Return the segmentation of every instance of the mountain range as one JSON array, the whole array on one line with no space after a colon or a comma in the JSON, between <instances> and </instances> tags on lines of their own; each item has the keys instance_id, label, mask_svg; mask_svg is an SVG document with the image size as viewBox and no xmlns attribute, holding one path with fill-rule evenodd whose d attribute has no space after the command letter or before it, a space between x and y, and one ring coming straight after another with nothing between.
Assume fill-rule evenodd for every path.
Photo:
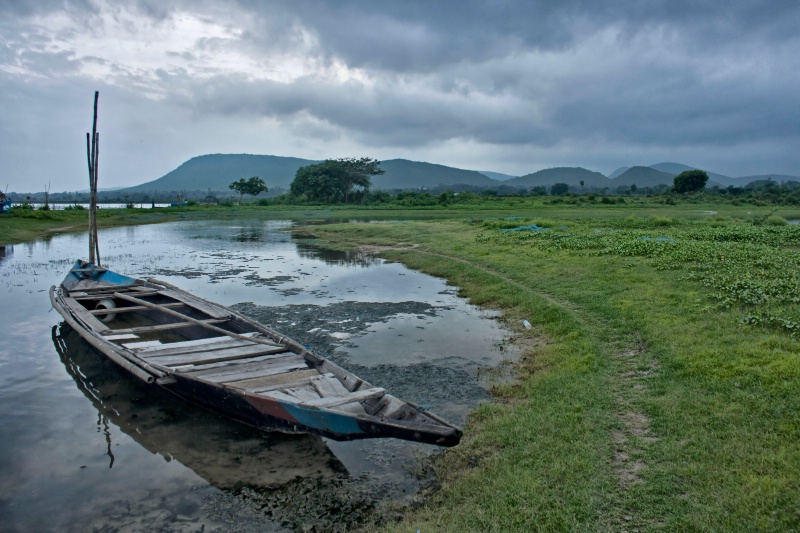
<instances>
[{"instance_id":1,"label":"mountain range","mask_svg":"<svg viewBox=\"0 0 800 533\"><path fill-rule=\"evenodd\" d=\"M543 186L549 189L554 183L566 183L576 191L608 189L613 192L619 187L654 187L660 185L671 186L675 175L695 168L683 164L666 162L648 166L621 167L607 177L600 173L579 167L559 167L546 169L517 177L499 173L467 170L431 163L394 159L380 162L385 174L372 178L373 189L428 189L438 187L465 186L488 189L500 187L529 188ZM158 179L125 189L121 192L130 193L180 191L227 191L229 183L256 175L262 178L273 191L288 190L297 170L301 167L319 163L315 160L267 155L237 154L209 154L193 158ZM788 175L767 175L732 177L707 171L709 178L708 186L742 186L755 181L770 179L777 182L792 181L800 182L800 177Z\"/></svg>"}]
</instances>

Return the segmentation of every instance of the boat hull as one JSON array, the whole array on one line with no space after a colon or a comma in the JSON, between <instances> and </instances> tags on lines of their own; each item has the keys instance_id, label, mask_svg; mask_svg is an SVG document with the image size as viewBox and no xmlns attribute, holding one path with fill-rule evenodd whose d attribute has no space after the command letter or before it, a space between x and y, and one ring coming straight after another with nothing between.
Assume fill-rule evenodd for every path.
<instances>
[{"instance_id":1,"label":"boat hull","mask_svg":"<svg viewBox=\"0 0 800 533\"><path fill-rule=\"evenodd\" d=\"M390 437L445 446L457 445L462 435L461 429L414 405L398 399L306 349L298 343L230 309L199 298L163 282L137 280L78 261L59 288L51 287L51 300L54 307L74 330L94 348L145 382L157 385L184 399L244 423L264 430L291 433L310 433L338 440ZM110 317L109 324L97 319Z\"/></svg>"}]
</instances>

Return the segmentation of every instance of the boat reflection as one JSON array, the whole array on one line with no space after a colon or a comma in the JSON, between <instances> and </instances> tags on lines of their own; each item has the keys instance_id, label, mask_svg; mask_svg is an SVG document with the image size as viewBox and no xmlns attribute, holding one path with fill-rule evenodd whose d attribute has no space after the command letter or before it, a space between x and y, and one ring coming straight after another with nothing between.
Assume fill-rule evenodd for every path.
<instances>
[{"instance_id":1,"label":"boat reflection","mask_svg":"<svg viewBox=\"0 0 800 533\"><path fill-rule=\"evenodd\" d=\"M53 341L61 361L81 392L89 399L98 412L98 432L104 435L108 444L109 468L114 466L111 423L150 452L162 456L165 461L176 460L217 488L234 489L245 487L261 489L274 489L300 478L331 478L347 473L346 467L331 453L321 438L310 435L289 435L265 432L228 419L191 404L164 391L133 378L95 350L67 325L63 323L52 330Z\"/></svg>"}]
</instances>

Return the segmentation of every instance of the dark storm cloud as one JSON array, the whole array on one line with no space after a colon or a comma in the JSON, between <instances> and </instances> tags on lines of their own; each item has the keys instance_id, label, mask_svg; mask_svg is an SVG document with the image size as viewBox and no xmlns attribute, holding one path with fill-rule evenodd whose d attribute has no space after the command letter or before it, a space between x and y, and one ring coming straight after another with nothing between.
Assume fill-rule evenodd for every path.
<instances>
[{"instance_id":1,"label":"dark storm cloud","mask_svg":"<svg viewBox=\"0 0 800 533\"><path fill-rule=\"evenodd\" d=\"M619 26L621 38L666 27L701 46L719 47L731 41L797 39L800 5L793 1L768 1L732 0L721 4L717 1L677 0L614 2L599 2L595 0L496 1L474 0L381 2L366 3L360 0L279 2L267 3L254 0L240 0L241 5L268 20L278 12L283 19L294 18L317 33L326 50L344 58L352 65L403 71L428 70L444 64L462 61L476 62L525 50L562 50L575 44L588 34L608 26Z\"/></svg>"},{"instance_id":2,"label":"dark storm cloud","mask_svg":"<svg viewBox=\"0 0 800 533\"><path fill-rule=\"evenodd\" d=\"M453 154L445 163L457 166L464 156L484 169L522 174L556 164L580 165L599 170L671 159L733 174L776 172L800 174L800 110L796 95L800 82L800 3L793 1L632 0L627 2L564 1L359 1L176 0L109 3L98 0L25 2L0 0L0 105L4 110L0 148L7 172L25 174L46 163L25 147L51 143L55 154L69 151L56 141L71 136L74 100L100 87L107 101L118 99L114 123L123 124L116 137L147 145L149 180L155 167L168 170L181 161L163 159L171 146L179 146L181 155L267 146L278 155L320 158L326 149L395 157L418 153ZM138 175L140 162L125 153L130 175ZM309 145L317 145L321 153L305 153Z\"/></svg>"}]
</instances>

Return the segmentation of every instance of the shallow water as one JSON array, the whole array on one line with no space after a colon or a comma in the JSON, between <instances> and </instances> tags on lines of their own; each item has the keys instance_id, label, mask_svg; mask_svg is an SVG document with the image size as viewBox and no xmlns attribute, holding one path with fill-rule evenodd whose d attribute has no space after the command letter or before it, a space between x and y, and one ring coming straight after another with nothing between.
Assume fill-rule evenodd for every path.
<instances>
[{"instance_id":1,"label":"shallow water","mask_svg":"<svg viewBox=\"0 0 800 533\"><path fill-rule=\"evenodd\" d=\"M228 530L277 531L313 528L328 530L358 522L372 513L409 501L431 478L429 462L437 447L388 439L339 443L317 437L263 433L210 413L134 379L92 350L51 311L47 290L60 281L74 259L85 256L86 235L59 235L43 241L0 248L0 341L0 520L5 531L54 530ZM160 278L209 299L236 308L278 329L391 393L424 406L461 425L470 409L489 397L485 389L498 366L513 359L506 332L492 319L494 315L469 305L441 280L361 255L324 252L290 236L290 221L187 221L100 231L103 264L128 275Z\"/></svg>"}]
</instances>

